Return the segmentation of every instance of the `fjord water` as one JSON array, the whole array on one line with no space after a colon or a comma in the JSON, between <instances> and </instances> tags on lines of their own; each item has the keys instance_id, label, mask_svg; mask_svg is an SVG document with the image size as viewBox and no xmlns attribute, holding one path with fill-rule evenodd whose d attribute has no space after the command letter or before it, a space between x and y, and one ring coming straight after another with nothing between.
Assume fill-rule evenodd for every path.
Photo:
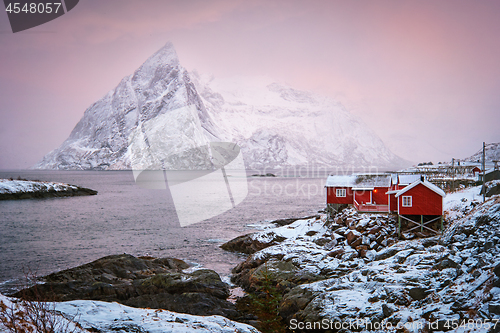
<instances>
[{"instance_id":1,"label":"fjord water","mask_svg":"<svg viewBox=\"0 0 500 333\"><path fill-rule=\"evenodd\" d=\"M179 225L173 201L168 190L158 190L144 189L136 185L131 171L64 171L16 170L0 172L0 178L25 178L29 180L54 181L77 185L97 190L99 195L91 196L0 201L0 292L6 292L14 288L17 280L29 271L42 275L83 264L107 255L125 253L137 256L146 255L157 257L173 257L217 271L222 275L228 275L232 267L245 258L240 255L227 252L219 248L222 243L237 236L254 231L259 226L273 219L305 216L315 213L324 207L324 177L248 177L248 195L242 203L225 213L185 227Z\"/></svg>"}]
</instances>

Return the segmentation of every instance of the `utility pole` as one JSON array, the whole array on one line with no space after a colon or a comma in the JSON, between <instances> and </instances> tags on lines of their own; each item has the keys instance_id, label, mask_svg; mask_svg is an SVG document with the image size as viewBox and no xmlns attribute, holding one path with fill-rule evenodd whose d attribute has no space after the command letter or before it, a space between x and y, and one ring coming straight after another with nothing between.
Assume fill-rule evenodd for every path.
<instances>
[{"instance_id":1,"label":"utility pole","mask_svg":"<svg viewBox=\"0 0 500 333\"><path fill-rule=\"evenodd\" d=\"M482 186L483 198L483 202L485 202L486 187L485 186L485 142L483 142L482 159Z\"/></svg>"},{"instance_id":2,"label":"utility pole","mask_svg":"<svg viewBox=\"0 0 500 333\"><path fill-rule=\"evenodd\" d=\"M451 192L454 192L455 190L455 160L456 159L452 158L452 177Z\"/></svg>"}]
</instances>

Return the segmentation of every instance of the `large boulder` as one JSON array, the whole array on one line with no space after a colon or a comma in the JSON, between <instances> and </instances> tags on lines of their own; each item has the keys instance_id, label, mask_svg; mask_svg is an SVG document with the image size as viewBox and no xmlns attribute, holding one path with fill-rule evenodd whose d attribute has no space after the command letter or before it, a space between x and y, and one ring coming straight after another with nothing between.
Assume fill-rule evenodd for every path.
<instances>
[{"instance_id":1,"label":"large boulder","mask_svg":"<svg viewBox=\"0 0 500 333\"><path fill-rule=\"evenodd\" d=\"M220 246L224 250L232 252L238 252L248 254L252 254L263 249L277 244L281 242L287 238L275 234L270 231L265 239L260 238L260 239L255 236L258 234L254 233L248 234L237 237L225 243Z\"/></svg>"}]
</instances>

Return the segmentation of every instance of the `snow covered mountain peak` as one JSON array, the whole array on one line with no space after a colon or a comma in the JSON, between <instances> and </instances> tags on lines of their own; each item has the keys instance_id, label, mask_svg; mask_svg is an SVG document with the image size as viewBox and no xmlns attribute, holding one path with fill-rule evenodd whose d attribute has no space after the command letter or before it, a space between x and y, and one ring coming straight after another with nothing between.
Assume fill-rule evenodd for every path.
<instances>
[{"instance_id":1,"label":"snow covered mountain peak","mask_svg":"<svg viewBox=\"0 0 500 333\"><path fill-rule=\"evenodd\" d=\"M213 142L226 141L238 143L248 168L271 168L302 165L323 165L329 167L368 167L399 168L405 162L387 149L379 138L365 125L334 100L303 91L278 83L267 77L252 77L220 78L188 72L181 65L172 43L168 43L151 56L131 75L124 78L117 87L87 109L67 140L57 149L49 153L34 167L44 169L96 169L100 170L129 169L139 164L144 168L193 169L205 169L213 167L208 160L184 154ZM178 156L172 160L168 156ZM154 134L155 139L147 137Z\"/></svg>"},{"instance_id":2,"label":"snow covered mountain peak","mask_svg":"<svg viewBox=\"0 0 500 333\"><path fill-rule=\"evenodd\" d=\"M195 148L201 145L205 145L211 140L218 141L217 132L186 70L181 66L172 44L168 43L148 59L131 75L124 78L117 87L109 92L101 99L89 107L66 141L57 149L46 155L35 167L43 169L95 169L99 170L118 169L130 169L132 165L132 157L138 160L142 160L136 149L140 147L147 156L151 157L148 137L138 135L137 129L154 128L154 119L161 119L163 127L162 137L169 138L169 143L163 147L175 149L172 153ZM185 161L178 165L170 163L169 167L174 169L187 166ZM189 128L189 140L182 134ZM169 155L170 151L162 151L161 156ZM137 138L145 141L141 143L136 142Z\"/></svg>"},{"instance_id":3,"label":"snow covered mountain peak","mask_svg":"<svg viewBox=\"0 0 500 333\"><path fill-rule=\"evenodd\" d=\"M168 42L159 50L145 61L133 75L131 81L136 85L145 88L152 82L160 81L162 77L168 75L170 71L180 65L177 55L172 43Z\"/></svg>"}]
</instances>

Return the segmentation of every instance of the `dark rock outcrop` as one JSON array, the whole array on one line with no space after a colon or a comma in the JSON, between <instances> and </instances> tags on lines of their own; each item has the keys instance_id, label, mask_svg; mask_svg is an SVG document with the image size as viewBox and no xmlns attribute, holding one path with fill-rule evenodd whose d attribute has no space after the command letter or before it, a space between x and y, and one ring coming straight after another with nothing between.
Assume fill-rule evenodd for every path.
<instances>
[{"instance_id":1,"label":"dark rock outcrop","mask_svg":"<svg viewBox=\"0 0 500 333\"><path fill-rule=\"evenodd\" d=\"M182 271L190 266L180 259L168 258L135 257L127 254L122 254L103 257L93 262L74 268L50 274L40 279L45 283L20 291L12 296L30 299L53 300L64 301L80 299L89 300L114 301L127 305L137 307L160 308L177 312L199 315L220 315L230 318L237 318L239 314L232 303L226 300L229 295L228 285L222 281L216 272L206 269L196 270L190 274Z\"/></svg>"},{"instance_id":2,"label":"dark rock outcrop","mask_svg":"<svg viewBox=\"0 0 500 333\"><path fill-rule=\"evenodd\" d=\"M79 196L96 195L98 192L94 190L74 185L55 182L49 182L36 180L34 181L19 178L17 179L0 179L0 200L8 200L29 199L36 198L36 199L45 198L75 196Z\"/></svg>"}]
</instances>

